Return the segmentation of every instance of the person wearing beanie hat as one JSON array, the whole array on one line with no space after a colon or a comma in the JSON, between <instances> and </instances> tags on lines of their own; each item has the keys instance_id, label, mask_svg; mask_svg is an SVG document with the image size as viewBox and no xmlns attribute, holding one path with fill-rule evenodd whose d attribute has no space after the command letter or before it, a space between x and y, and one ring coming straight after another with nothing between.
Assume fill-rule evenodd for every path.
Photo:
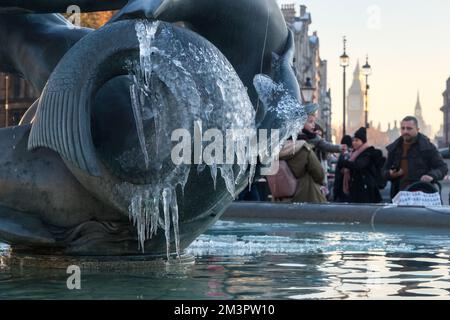
<instances>
[{"instance_id":1,"label":"person wearing beanie hat","mask_svg":"<svg viewBox=\"0 0 450 320\"><path fill-rule=\"evenodd\" d=\"M379 184L376 164L381 162L383 158L382 152L369 145L367 138L367 132L366 128L362 127L355 132L352 145L353 146L353 150L348 160L344 160L342 164L343 169L341 171L343 175L342 190L345 195L349 197L350 202L355 203L380 203L382 199L379 189Z\"/></svg>"},{"instance_id":2,"label":"person wearing beanie hat","mask_svg":"<svg viewBox=\"0 0 450 320\"><path fill-rule=\"evenodd\" d=\"M341 145L347 145L347 146L349 149L352 148L352 137L349 135L345 135L341 140Z\"/></svg>"},{"instance_id":3,"label":"person wearing beanie hat","mask_svg":"<svg viewBox=\"0 0 450 320\"><path fill-rule=\"evenodd\" d=\"M354 135L354 138L356 138L362 141L364 144L367 143L367 132L366 128L362 127L356 131Z\"/></svg>"}]
</instances>

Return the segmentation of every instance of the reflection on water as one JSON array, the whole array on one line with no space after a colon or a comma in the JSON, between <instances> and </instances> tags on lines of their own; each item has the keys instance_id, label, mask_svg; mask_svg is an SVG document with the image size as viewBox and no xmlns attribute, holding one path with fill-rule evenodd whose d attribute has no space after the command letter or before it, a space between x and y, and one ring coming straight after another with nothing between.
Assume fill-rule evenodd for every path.
<instances>
[{"instance_id":1,"label":"reflection on water","mask_svg":"<svg viewBox=\"0 0 450 320\"><path fill-rule=\"evenodd\" d=\"M358 225L332 224L304 224L256 223L221 221L205 234L200 236L186 251L196 257L196 264L153 270L122 273L96 273L82 274L82 290L69 291L66 287L67 274L63 271L25 270L10 269L0 261L0 299L33 298L60 299L109 299L113 298L132 299L360 299L435 298L450 299L449 261L450 247L450 236L444 232L415 229L386 229L372 230ZM7 246L0 245L0 252L7 250Z\"/></svg>"}]
</instances>

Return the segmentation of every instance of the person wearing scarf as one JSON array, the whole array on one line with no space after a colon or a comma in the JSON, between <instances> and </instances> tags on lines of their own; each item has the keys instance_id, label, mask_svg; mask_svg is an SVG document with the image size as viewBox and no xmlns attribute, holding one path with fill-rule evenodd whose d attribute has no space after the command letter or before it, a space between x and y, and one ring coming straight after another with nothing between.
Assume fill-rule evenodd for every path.
<instances>
[{"instance_id":1,"label":"person wearing scarf","mask_svg":"<svg viewBox=\"0 0 450 320\"><path fill-rule=\"evenodd\" d=\"M335 171L334 179L333 194L333 202L342 203L349 203L350 201L349 197L343 191L343 184L344 174L343 165L344 161L348 160L350 154L352 150L352 138L350 135L346 135L341 139L341 144L347 145L347 151L339 156L336 164Z\"/></svg>"},{"instance_id":2,"label":"person wearing scarf","mask_svg":"<svg viewBox=\"0 0 450 320\"><path fill-rule=\"evenodd\" d=\"M323 193L327 196L329 195L329 191L328 170L328 153L337 153L341 154L348 151L348 146L345 144L334 144L327 141L323 138L323 130L320 125L316 123L317 117L313 114L308 116L307 122L306 124L310 123L312 125L306 125L302 130L297 136L297 141L305 141L312 147L318 159L322 166L325 173L325 177L322 188ZM292 138L287 139L292 141Z\"/></svg>"},{"instance_id":3,"label":"person wearing scarf","mask_svg":"<svg viewBox=\"0 0 450 320\"><path fill-rule=\"evenodd\" d=\"M348 160L344 160L342 165L343 183L343 191L349 198L352 203L380 203L382 199L380 193L375 177L376 175L375 170L377 170L374 164L376 159L382 156L382 152L376 149L367 142L367 133L366 128L360 128L355 132L352 143L353 149Z\"/></svg>"},{"instance_id":4,"label":"person wearing scarf","mask_svg":"<svg viewBox=\"0 0 450 320\"><path fill-rule=\"evenodd\" d=\"M276 199L276 201L299 203L325 203L327 200L321 190L325 177L325 173L311 145L303 137L299 135L299 139L295 142L291 140L287 141L280 152L279 159L286 161L293 174L297 181L297 186L296 191L293 197L288 199ZM309 119L305 124L304 128L308 131L312 131L315 124L314 119Z\"/></svg>"}]
</instances>

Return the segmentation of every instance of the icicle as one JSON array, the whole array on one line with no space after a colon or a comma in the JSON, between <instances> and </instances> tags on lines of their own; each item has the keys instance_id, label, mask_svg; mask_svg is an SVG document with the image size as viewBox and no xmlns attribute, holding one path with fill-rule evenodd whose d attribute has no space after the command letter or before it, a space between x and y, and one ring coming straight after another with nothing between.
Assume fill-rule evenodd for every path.
<instances>
[{"instance_id":1,"label":"icicle","mask_svg":"<svg viewBox=\"0 0 450 320\"><path fill-rule=\"evenodd\" d=\"M159 21L151 22L144 21L138 21L135 26L136 33L140 44L140 57L141 75L142 79L147 88L150 88L151 81L152 65L152 58L151 54L153 49L152 46L153 41L159 25Z\"/></svg>"},{"instance_id":2,"label":"icicle","mask_svg":"<svg viewBox=\"0 0 450 320\"><path fill-rule=\"evenodd\" d=\"M179 218L178 211L177 196L176 192L173 192L172 194L170 206L172 215L172 223L173 225L175 242L177 257L180 258L180 248L179 227Z\"/></svg>"},{"instance_id":3,"label":"icicle","mask_svg":"<svg viewBox=\"0 0 450 320\"><path fill-rule=\"evenodd\" d=\"M248 177L249 187L249 192L251 189L251 187L253 183L254 175L255 177L256 168L256 164L251 164L250 166L249 179Z\"/></svg>"},{"instance_id":4,"label":"icicle","mask_svg":"<svg viewBox=\"0 0 450 320\"><path fill-rule=\"evenodd\" d=\"M139 249L144 250L145 242L145 226L146 228L145 220L145 216L143 216L142 203L142 196L138 195L136 195L136 196L132 198L131 204L129 209L131 214L130 219L132 220L133 224L137 229L139 246Z\"/></svg>"},{"instance_id":5,"label":"icicle","mask_svg":"<svg viewBox=\"0 0 450 320\"><path fill-rule=\"evenodd\" d=\"M162 195L163 197L162 202L163 200L164 220L164 225L166 242L167 258L168 262L170 258L170 207L171 191L169 188L165 188Z\"/></svg>"},{"instance_id":6,"label":"icicle","mask_svg":"<svg viewBox=\"0 0 450 320\"><path fill-rule=\"evenodd\" d=\"M148 171L150 161L146 145L144 130L143 126L142 111L141 105L139 101L139 97L138 90L136 84L131 84L130 88L130 92L133 112L137 131L141 149L144 156L145 166Z\"/></svg>"},{"instance_id":7,"label":"icicle","mask_svg":"<svg viewBox=\"0 0 450 320\"><path fill-rule=\"evenodd\" d=\"M152 237L151 228L153 210L151 201L149 199L150 197L148 189L144 191L143 202L143 210L142 208L145 218L145 226L144 226L142 231L145 231L145 239L148 239ZM144 250L146 248L143 248L143 252Z\"/></svg>"},{"instance_id":8,"label":"icicle","mask_svg":"<svg viewBox=\"0 0 450 320\"><path fill-rule=\"evenodd\" d=\"M138 69L134 78L134 83L130 86L132 106L139 140L142 152L143 152L146 170L148 170L150 161L146 144L143 126L143 120L145 97L145 92L151 92L151 85L152 63L151 59L152 47L152 43L160 22L149 23L138 21L135 26L136 33L140 44L140 66ZM145 90L141 90L138 86L139 82L143 84Z\"/></svg>"},{"instance_id":9,"label":"icicle","mask_svg":"<svg viewBox=\"0 0 450 320\"><path fill-rule=\"evenodd\" d=\"M248 181L249 183L249 190L250 190L255 176L257 163L258 161L258 145L257 134L255 131L251 138L250 144L249 155L249 161L250 165Z\"/></svg>"},{"instance_id":10,"label":"icicle","mask_svg":"<svg viewBox=\"0 0 450 320\"><path fill-rule=\"evenodd\" d=\"M222 178L224 179L226 187L228 191L233 198L234 200L235 196L235 182L233 169L232 165L223 165L219 167L221 171Z\"/></svg>"},{"instance_id":11,"label":"icicle","mask_svg":"<svg viewBox=\"0 0 450 320\"><path fill-rule=\"evenodd\" d=\"M216 190L217 174L217 165L215 164L213 164L208 167L210 167L211 175L213 180L214 186L214 190Z\"/></svg>"},{"instance_id":12,"label":"icicle","mask_svg":"<svg viewBox=\"0 0 450 320\"><path fill-rule=\"evenodd\" d=\"M149 200L153 202L151 206L153 212L152 213L151 223L150 232L151 236L157 234L158 224L160 218L159 211L159 207L160 197L159 190L155 193L153 193L153 199Z\"/></svg>"},{"instance_id":13,"label":"icicle","mask_svg":"<svg viewBox=\"0 0 450 320\"><path fill-rule=\"evenodd\" d=\"M184 193L185 187L187 183L190 173L190 167L185 165L184 165L177 167L177 169L178 171L175 177L174 188L174 192L176 192L176 186L179 185L181 186L182 197L184 197Z\"/></svg>"},{"instance_id":14,"label":"icicle","mask_svg":"<svg viewBox=\"0 0 450 320\"><path fill-rule=\"evenodd\" d=\"M249 158L245 147L245 142L239 140L237 146L236 150L237 158L237 163L240 169L238 175L236 179L236 181L240 181L245 175L247 171Z\"/></svg>"}]
</instances>

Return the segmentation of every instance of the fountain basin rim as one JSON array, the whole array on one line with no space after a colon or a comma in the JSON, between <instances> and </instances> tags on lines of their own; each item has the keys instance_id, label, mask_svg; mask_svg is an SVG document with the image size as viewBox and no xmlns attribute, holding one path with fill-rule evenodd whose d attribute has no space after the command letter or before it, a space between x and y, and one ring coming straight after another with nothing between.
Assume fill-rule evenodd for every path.
<instances>
[{"instance_id":1,"label":"fountain basin rim","mask_svg":"<svg viewBox=\"0 0 450 320\"><path fill-rule=\"evenodd\" d=\"M316 223L352 223L373 226L371 227L382 226L422 227L429 228L450 229L450 206L433 207L415 206L399 206L391 204L306 204L278 203L234 202L225 212L221 219L226 220L234 219L267 220L274 220L293 221L301 223L307 222Z\"/></svg>"}]
</instances>

